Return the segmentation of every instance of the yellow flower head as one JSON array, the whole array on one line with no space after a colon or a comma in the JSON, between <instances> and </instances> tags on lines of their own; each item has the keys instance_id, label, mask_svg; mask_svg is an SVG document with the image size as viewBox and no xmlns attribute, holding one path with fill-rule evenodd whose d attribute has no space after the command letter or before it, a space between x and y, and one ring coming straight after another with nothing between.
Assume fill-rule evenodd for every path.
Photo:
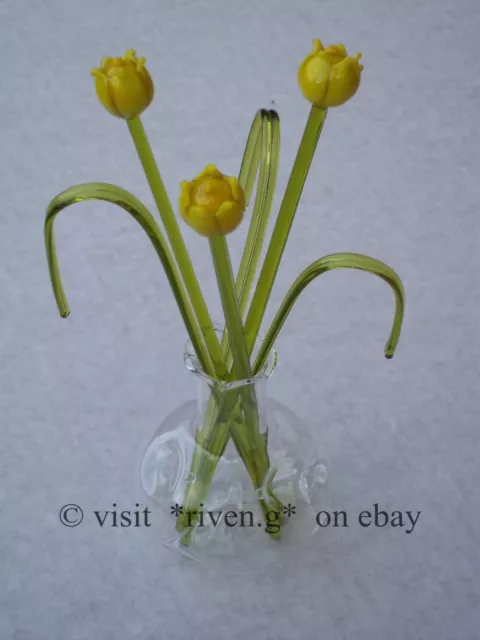
<instances>
[{"instance_id":1,"label":"yellow flower head","mask_svg":"<svg viewBox=\"0 0 480 640\"><path fill-rule=\"evenodd\" d=\"M324 49L319 39L314 39L314 50L301 63L298 74L298 79L303 95L317 107L325 108L338 106L349 100L356 92L359 86L363 67L359 62L362 54L358 53L353 57L349 57L343 44L331 45Z\"/></svg>"},{"instance_id":2,"label":"yellow flower head","mask_svg":"<svg viewBox=\"0 0 480 640\"><path fill-rule=\"evenodd\" d=\"M225 235L233 231L241 222L245 208L245 200L244 193L237 179L233 177L224 176L214 165L210 164L191 182L187 181L182 181L179 202L180 212L186 223L200 234L209 237L217 235Z\"/></svg>"},{"instance_id":3,"label":"yellow flower head","mask_svg":"<svg viewBox=\"0 0 480 640\"><path fill-rule=\"evenodd\" d=\"M152 101L154 93L153 83L149 73L145 66L145 57L137 59L134 49L129 49L123 57L113 58L107 57L102 60L101 68L92 69L91 74L95 79L95 87L97 95L101 103L111 114L124 119L131 119L141 114L149 105Z\"/></svg>"}]
</instances>

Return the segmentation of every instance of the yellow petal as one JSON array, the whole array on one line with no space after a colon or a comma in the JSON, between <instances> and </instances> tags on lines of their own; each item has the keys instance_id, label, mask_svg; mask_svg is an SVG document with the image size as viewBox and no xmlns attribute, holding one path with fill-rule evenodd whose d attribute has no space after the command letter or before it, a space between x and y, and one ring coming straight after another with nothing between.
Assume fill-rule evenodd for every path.
<instances>
[{"instance_id":1,"label":"yellow petal","mask_svg":"<svg viewBox=\"0 0 480 640\"><path fill-rule=\"evenodd\" d=\"M338 44L334 45L329 45L325 50L325 54L328 55L330 61L332 65L338 63L342 60L348 56L347 52L343 44Z\"/></svg>"},{"instance_id":2,"label":"yellow petal","mask_svg":"<svg viewBox=\"0 0 480 640\"><path fill-rule=\"evenodd\" d=\"M223 177L218 177L204 176L199 179L195 179L191 194L191 199L192 203L203 207L212 213L216 213L218 209L224 201L232 199L232 192L230 187Z\"/></svg>"},{"instance_id":3,"label":"yellow petal","mask_svg":"<svg viewBox=\"0 0 480 640\"><path fill-rule=\"evenodd\" d=\"M125 64L125 60L124 62L123 58L117 57L107 57L102 59L102 68L106 71L108 71L116 67L123 67Z\"/></svg>"},{"instance_id":4,"label":"yellow petal","mask_svg":"<svg viewBox=\"0 0 480 640\"><path fill-rule=\"evenodd\" d=\"M128 49L124 55L123 60L127 62L132 62L136 63L137 61L136 53L134 49Z\"/></svg>"},{"instance_id":5,"label":"yellow petal","mask_svg":"<svg viewBox=\"0 0 480 640\"><path fill-rule=\"evenodd\" d=\"M183 218L191 228L192 227L195 231L204 236L209 237L219 234L221 230L214 214L208 211L204 207L198 206L191 206L188 211L188 215Z\"/></svg>"},{"instance_id":6,"label":"yellow petal","mask_svg":"<svg viewBox=\"0 0 480 640\"><path fill-rule=\"evenodd\" d=\"M151 101L144 86L132 65L127 65L123 67L112 69L109 73L109 84L110 94L114 102L117 109L126 120L137 116L145 110Z\"/></svg>"},{"instance_id":7,"label":"yellow petal","mask_svg":"<svg viewBox=\"0 0 480 640\"><path fill-rule=\"evenodd\" d=\"M323 102L328 88L332 66L325 52L321 52L303 61L298 73L298 81L303 94L308 100L317 106L321 107L325 106Z\"/></svg>"},{"instance_id":8,"label":"yellow petal","mask_svg":"<svg viewBox=\"0 0 480 640\"><path fill-rule=\"evenodd\" d=\"M228 201L223 203L216 214L216 218L222 234L225 235L231 232L238 227L242 220L244 211L243 207L236 202Z\"/></svg>"},{"instance_id":9,"label":"yellow petal","mask_svg":"<svg viewBox=\"0 0 480 640\"><path fill-rule=\"evenodd\" d=\"M196 176L196 180L197 180L201 178L210 176L213 177L222 177L221 173L214 164L208 164L201 173Z\"/></svg>"},{"instance_id":10,"label":"yellow petal","mask_svg":"<svg viewBox=\"0 0 480 640\"><path fill-rule=\"evenodd\" d=\"M147 69L143 66L139 69L137 69L138 76L142 83L147 94L149 102L148 103L149 105L152 101L154 96L154 85L151 77Z\"/></svg>"},{"instance_id":11,"label":"yellow petal","mask_svg":"<svg viewBox=\"0 0 480 640\"><path fill-rule=\"evenodd\" d=\"M243 209L245 205L245 199L244 192L237 179L233 177L225 176L225 180L227 181L230 186L234 200L238 203Z\"/></svg>"},{"instance_id":12,"label":"yellow petal","mask_svg":"<svg viewBox=\"0 0 480 640\"><path fill-rule=\"evenodd\" d=\"M359 73L364 69L363 65L359 63L359 61L362 57L362 54L359 52L352 58L357 61L358 65L358 69Z\"/></svg>"},{"instance_id":13,"label":"yellow petal","mask_svg":"<svg viewBox=\"0 0 480 640\"><path fill-rule=\"evenodd\" d=\"M113 58L109 57L103 57L101 61L101 68L103 69L108 69Z\"/></svg>"},{"instance_id":14,"label":"yellow petal","mask_svg":"<svg viewBox=\"0 0 480 640\"><path fill-rule=\"evenodd\" d=\"M104 72L93 68L92 73L95 79L95 88L98 98L107 111L113 115L121 118L122 116L118 109L117 109L109 91L108 83L108 79Z\"/></svg>"},{"instance_id":15,"label":"yellow petal","mask_svg":"<svg viewBox=\"0 0 480 640\"><path fill-rule=\"evenodd\" d=\"M186 215L187 210L191 203L190 198L192 186L192 183L188 181L182 181L180 186L181 190L179 198L179 206L181 213Z\"/></svg>"},{"instance_id":16,"label":"yellow petal","mask_svg":"<svg viewBox=\"0 0 480 640\"><path fill-rule=\"evenodd\" d=\"M360 83L361 68L357 60L353 58L347 58L333 67L327 94L325 97L325 104L329 107L339 106L349 100L356 92Z\"/></svg>"}]
</instances>

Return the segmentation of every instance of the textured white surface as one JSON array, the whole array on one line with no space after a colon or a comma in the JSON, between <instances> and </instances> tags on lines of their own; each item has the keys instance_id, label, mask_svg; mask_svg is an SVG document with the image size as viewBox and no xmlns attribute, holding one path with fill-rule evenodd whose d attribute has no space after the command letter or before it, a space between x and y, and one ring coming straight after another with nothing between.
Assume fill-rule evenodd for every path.
<instances>
[{"instance_id":1,"label":"textured white surface","mask_svg":"<svg viewBox=\"0 0 480 640\"><path fill-rule=\"evenodd\" d=\"M228 0L158 2L2 0L1 4L0 161L2 208L0 219L0 352L1 640L31 640L276 638L472 640L480 637L479 578L479 355L479 210L480 5L478 0L324 0L244 2ZM283 124L278 206L309 109L296 87L296 68L316 37L363 51L365 68L361 90L347 106L330 111L269 307L269 320L294 277L311 261L335 250L368 253L391 264L402 275L407 295L407 316L397 356L389 362L381 355L393 313L392 293L383 282L358 272L331 273L312 285L291 315L277 344L281 360L270 391L312 422L330 468L334 505L353 514L378 502L383 508L423 511L412 535L390 529L325 529L314 555L299 551L295 569L254 576L223 576L183 560L158 545L155 529L100 529L90 517L71 530L58 523L58 511L64 503L77 502L85 512L108 509L113 501L126 510L142 499L132 472L137 445L169 412L194 392L181 360L185 335L165 279L146 238L127 215L106 204L77 205L59 218L57 226L59 256L73 315L64 322L58 317L50 288L42 238L44 209L54 194L74 183L95 180L122 184L151 206L152 200L124 124L101 109L94 95L89 68L131 46L146 57L158 92L144 119L169 191L176 197L178 183L214 160L225 172L236 173L252 118L257 108L276 106ZM185 231L208 298L219 317L213 274L205 241ZM230 238L237 261L244 235L239 231Z\"/></svg>"}]
</instances>

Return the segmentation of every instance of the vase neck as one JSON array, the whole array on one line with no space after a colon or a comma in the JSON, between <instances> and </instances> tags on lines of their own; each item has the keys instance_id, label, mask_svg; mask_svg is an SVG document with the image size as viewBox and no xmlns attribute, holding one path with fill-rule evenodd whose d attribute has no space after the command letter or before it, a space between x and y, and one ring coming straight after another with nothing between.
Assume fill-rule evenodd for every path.
<instances>
[{"instance_id":1,"label":"vase neck","mask_svg":"<svg viewBox=\"0 0 480 640\"><path fill-rule=\"evenodd\" d=\"M184 361L188 370L201 379L212 388L216 389L218 393L228 392L228 391L251 385L257 386L259 382L268 380L273 373L276 367L278 357L274 347L270 352L266 360L264 365L259 372L250 378L240 379L235 377L234 368L227 355L226 359L228 364L229 376L225 379L221 379L210 376L203 371L196 353L191 342L189 340L185 346L184 357ZM254 361L256 355L255 350L251 357L251 361ZM221 330L216 331L221 335ZM261 338L258 343L261 344Z\"/></svg>"},{"instance_id":2,"label":"vase neck","mask_svg":"<svg viewBox=\"0 0 480 640\"><path fill-rule=\"evenodd\" d=\"M227 379L218 379L207 374L203 371L190 340L186 345L184 355L184 361L188 370L192 373L196 380L198 409L200 415L204 416L206 412L212 410L212 405L227 407L235 403L238 398L242 397L244 401L256 404L256 410L261 414L266 403L267 397L267 383L274 371L277 363L277 355L275 348L271 350L262 369L254 376L244 379L235 379L233 367L228 366L230 373ZM218 329L220 340L222 335L222 330ZM256 354L252 353L252 361Z\"/></svg>"}]
</instances>

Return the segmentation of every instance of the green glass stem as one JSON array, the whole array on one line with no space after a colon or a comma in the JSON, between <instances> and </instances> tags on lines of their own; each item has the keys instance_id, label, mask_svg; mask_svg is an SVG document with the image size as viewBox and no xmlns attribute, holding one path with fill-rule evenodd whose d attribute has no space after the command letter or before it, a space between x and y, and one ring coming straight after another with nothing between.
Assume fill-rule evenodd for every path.
<instances>
[{"instance_id":1,"label":"green glass stem","mask_svg":"<svg viewBox=\"0 0 480 640\"><path fill-rule=\"evenodd\" d=\"M237 298L230 259L225 236L218 235L211 238L209 242L223 310L225 318L225 323L233 355L235 379L239 380L251 377L252 373L248 352L246 348L244 331Z\"/></svg>"},{"instance_id":2,"label":"green glass stem","mask_svg":"<svg viewBox=\"0 0 480 640\"><path fill-rule=\"evenodd\" d=\"M219 341L216 333L187 249L164 185L144 128L140 118L136 117L127 121L134 144L160 215L175 258L194 311L204 337L207 348L214 367L215 375L221 379L226 379L228 373L224 361Z\"/></svg>"},{"instance_id":3,"label":"green glass stem","mask_svg":"<svg viewBox=\"0 0 480 640\"><path fill-rule=\"evenodd\" d=\"M240 411L238 404L239 395L238 391L222 392L219 397L212 388L203 427L196 432L195 445L189 473L190 480L186 487L182 505L182 514L177 518L176 529L181 535L181 543L189 546L194 526L198 520L198 514L201 504L206 502L215 471L220 458L223 454L230 437L230 424L234 415Z\"/></svg>"},{"instance_id":4,"label":"green glass stem","mask_svg":"<svg viewBox=\"0 0 480 640\"><path fill-rule=\"evenodd\" d=\"M236 380L247 380L252 377L252 370L245 340L244 330L235 289L233 274L226 239L222 236L216 236L210 239L210 246L230 344L233 356L233 368ZM237 426L232 428L232 435L239 453L243 460L257 489L261 486L269 467L268 457L266 447L266 436L259 431L257 404L255 390L252 385L246 385L241 388L242 406L245 417L245 429Z\"/></svg>"},{"instance_id":5,"label":"green glass stem","mask_svg":"<svg viewBox=\"0 0 480 640\"><path fill-rule=\"evenodd\" d=\"M393 324L390 335L385 346L385 354L386 358L392 358L398 343L401 331L405 304L404 288L400 279L396 272L383 262L361 254L349 253L339 253L326 256L314 262L301 273L290 288L281 304L261 345L254 364L253 371L254 375L262 369L277 337L290 312L298 298L307 285L320 275L334 269L347 268L362 270L377 276L387 282L393 290L395 297L395 312Z\"/></svg>"},{"instance_id":6,"label":"green glass stem","mask_svg":"<svg viewBox=\"0 0 480 640\"><path fill-rule=\"evenodd\" d=\"M248 352L252 353L271 292L299 201L327 114L327 110L312 106L281 205L261 271L249 309L245 324L245 330Z\"/></svg>"},{"instance_id":7,"label":"green glass stem","mask_svg":"<svg viewBox=\"0 0 480 640\"><path fill-rule=\"evenodd\" d=\"M242 411L242 415L234 414L230 416L230 431L238 452L246 467L255 489L262 489L270 466L267 449L267 432L261 433L259 427L258 407L255 389L252 384L246 383L238 389ZM216 236L210 239L210 246L229 338L233 356L233 368L236 380L247 380L252 378L252 370L246 346L243 326L236 294L233 274L226 239L222 236ZM271 509L262 498L260 504L265 515ZM273 501L278 507L278 502L272 494Z\"/></svg>"},{"instance_id":8,"label":"green glass stem","mask_svg":"<svg viewBox=\"0 0 480 640\"><path fill-rule=\"evenodd\" d=\"M68 317L70 310L62 282L57 256L53 226L56 217L60 211L75 203L91 200L103 200L119 206L130 214L140 225L147 234L161 262L169 282L187 331L201 363L205 370L214 373L209 355L205 347L203 337L199 330L185 290L166 241L154 218L142 203L133 195L120 187L105 183L85 183L70 188L57 195L48 205L45 223L45 242L49 269L52 286L59 311L62 317Z\"/></svg>"}]
</instances>

